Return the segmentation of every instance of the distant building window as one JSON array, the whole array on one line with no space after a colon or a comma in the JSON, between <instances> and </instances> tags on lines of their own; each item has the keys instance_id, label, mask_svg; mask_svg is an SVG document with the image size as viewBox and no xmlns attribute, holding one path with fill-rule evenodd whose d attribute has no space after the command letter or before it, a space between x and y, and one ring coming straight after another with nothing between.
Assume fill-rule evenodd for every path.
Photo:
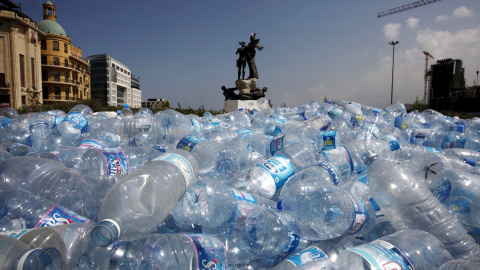
<instances>
[{"instance_id":1,"label":"distant building window","mask_svg":"<svg viewBox=\"0 0 480 270\"><path fill-rule=\"evenodd\" d=\"M68 59L65 59L64 62L65 67L68 67Z\"/></svg>"},{"instance_id":2,"label":"distant building window","mask_svg":"<svg viewBox=\"0 0 480 270\"><path fill-rule=\"evenodd\" d=\"M70 93L69 88L65 88L65 99L68 100L69 100L69 91Z\"/></svg>"},{"instance_id":3,"label":"distant building window","mask_svg":"<svg viewBox=\"0 0 480 270\"><path fill-rule=\"evenodd\" d=\"M42 81L48 81L48 74L47 70L42 70Z\"/></svg>"},{"instance_id":4,"label":"distant building window","mask_svg":"<svg viewBox=\"0 0 480 270\"><path fill-rule=\"evenodd\" d=\"M54 57L53 59L55 60L53 61L55 66L56 64L57 66L60 65L60 62L58 57Z\"/></svg>"},{"instance_id":5,"label":"distant building window","mask_svg":"<svg viewBox=\"0 0 480 270\"><path fill-rule=\"evenodd\" d=\"M6 87L5 74L6 73L0 73L0 87Z\"/></svg>"},{"instance_id":6,"label":"distant building window","mask_svg":"<svg viewBox=\"0 0 480 270\"><path fill-rule=\"evenodd\" d=\"M57 41L53 41L53 50L55 51L59 51L59 42Z\"/></svg>"},{"instance_id":7,"label":"distant building window","mask_svg":"<svg viewBox=\"0 0 480 270\"><path fill-rule=\"evenodd\" d=\"M67 72L65 72L65 82L69 83L68 82L69 78L69 73Z\"/></svg>"},{"instance_id":8,"label":"distant building window","mask_svg":"<svg viewBox=\"0 0 480 270\"><path fill-rule=\"evenodd\" d=\"M21 53L19 58L20 62L20 71L21 83L21 87L25 87L25 64L24 55L21 55Z\"/></svg>"},{"instance_id":9,"label":"distant building window","mask_svg":"<svg viewBox=\"0 0 480 270\"><path fill-rule=\"evenodd\" d=\"M49 99L49 96L48 87L44 86L42 89L42 95L44 100Z\"/></svg>"},{"instance_id":10,"label":"distant building window","mask_svg":"<svg viewBox=\"0 0 480 270\"><path fill-rule=\"evenodd\" d=\"M56 82L60 82L60 72L58 71L54 71L54 81Z\"/></svg>"},{"instance_id":11,"label":"distant building window","mask_svg":"<svg viewBox=\"0 0 480 270\"><path fill-rule=\"evenodd\" d=\"M67 53L68 53L68 44L66 43L64 43L64 52Z\"/></svg>"},{"instance_id":12,"label":"distant building window","mask_svg":"<svg viewBox=\"0 0 480 270\"><path fill-rule=\"evenodd\" d=\"M61 99L61 96L60 87L56 87L54 88L55 92L55 99Z\"/></svg>"},{"instance_id":13,"label":"distant building window","mask_svg":"<svg viewBox=\"0 0 480 270\"><path fill-rule=\"evenodd\" d=\"M41 40L41 50L46 50L47 49L46 40Z\"/></svg>"},{"instance_id":14,"label":"distant building window","mask_svg":"<svg viewBox=\"0 0 480 270\"><path fill-rule=\"evenodd\" d=\"M47 57L45 56L41 56L41 64L47 64Z\"/></svg>"},{"instance_id":15,"label":"distant building window","mask_svg":"<svg viewBox=\"0 0 480 270\"><path fill-rule=\"evenodd\" d=\"M79 82L81 85L82 81L82 76L80 76L79 78Z\"/></svg>"},{"instance_id":16,"label":"distant building window","mask_svg":"<svg viewBox=\"0 0 480 270\"><path fill-rule=\"evenodd\" d=\"M32 84L32 88L35 88L35 67L34 58L31 58L31 72Z\"/></svg>"}]
</instances>

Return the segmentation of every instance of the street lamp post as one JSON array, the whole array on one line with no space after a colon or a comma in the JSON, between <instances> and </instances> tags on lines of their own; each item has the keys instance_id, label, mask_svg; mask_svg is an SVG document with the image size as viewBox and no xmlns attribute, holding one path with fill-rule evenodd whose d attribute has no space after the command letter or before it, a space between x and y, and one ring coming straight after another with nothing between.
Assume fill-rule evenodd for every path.
<instances>
[{"instance_id":1,"label":"street lamp post","mask_svg":"<svg viewBox=\"0 0 480 270\"><path fill-rule=\"evenodd\" d=\"M395 45L399 44L399 42L397 41L392 41L388 43L393 46L393 50L392 67L392 75L391 92L391 104L393 104L393 86L394 70L394 51Z\"/></svg>"}]
</instances>

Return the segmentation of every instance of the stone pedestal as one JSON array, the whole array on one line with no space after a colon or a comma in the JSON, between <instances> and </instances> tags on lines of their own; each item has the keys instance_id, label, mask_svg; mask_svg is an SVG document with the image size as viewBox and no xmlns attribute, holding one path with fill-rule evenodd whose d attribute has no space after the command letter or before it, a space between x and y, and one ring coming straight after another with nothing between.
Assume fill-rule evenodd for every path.
<instances>
[{"instance_id":1,"label":"stone pedestal","mask_svg":"<svg viewBox=\"0 0 480 270\"><path fill-rule=\"evenodd\" d=\"M255 110L260 111L258 105L258 101L256 100L227 100L225 101L224 102L224 109L226 112L230 112L238 110L243 108L245 110Z\"/></svg>"},{"instance_id":2,"label":"stone pedestal","mask_svg":"<svg viewBox=\"0 0 480 270\"><path fill-rule=\"evenodd\" d=\"M235 81L236 87L239 91L239 94L249 94L251 91L252 90L256 88L257 83L257 79L255 78L252 78L244 80L239 80Z\"/></svg>"}]
</instances>

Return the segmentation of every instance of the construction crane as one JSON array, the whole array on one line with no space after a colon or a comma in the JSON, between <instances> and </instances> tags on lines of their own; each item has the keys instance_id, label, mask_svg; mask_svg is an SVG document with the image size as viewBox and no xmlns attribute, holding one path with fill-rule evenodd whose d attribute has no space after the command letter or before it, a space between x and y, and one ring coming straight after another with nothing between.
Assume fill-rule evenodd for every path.
<instances>
[{"instance_id":1,"label":"construction crane","mask_svg":"<svg viewBox=\"0 0 480 270\"><path fill-rule=\"evenodd\" d=\"M442 0L420 0L422 1L418 1L405 5L401 6L378 13L377 18L378 18L382 17L401 12L415 8L429 4L441 1Z\"/></svg>"},{"instance_id":2,"label":"construction crane","mask_svg":"<svg viewBox=\"0 0 480 270\"><path fill-rule=\"evenodd\" d=\"M423 51L423 52L425 56L425 70L424 81L425 79L424 86L424 104L426 107L427 103L427 87L428 69L428 59L430 58L434 59L434 57L429 53L425 51Z\"/></svg>"}]
</instances>

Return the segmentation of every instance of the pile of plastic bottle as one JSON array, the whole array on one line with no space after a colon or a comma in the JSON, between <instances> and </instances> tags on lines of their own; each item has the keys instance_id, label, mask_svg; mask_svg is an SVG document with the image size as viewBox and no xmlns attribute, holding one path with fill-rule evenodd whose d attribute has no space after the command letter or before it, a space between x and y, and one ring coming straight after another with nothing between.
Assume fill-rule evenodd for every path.
<instances>
[{"instance_id":1,"label":"pile of plastic bottle","mask_svg":"<svg viewBox=\"0 0 480 270\"><path fill-rule=\"evenodd\" d=\"M87 105L77 105L67 113L59 110L37 113L20 114L13 108L0 108L0 269L314 269L480 269L480 169L476 165L480 160L480 118L464 119L448 117L434 110L407 112L403 104L398 102L382 109L340 100L321 104L312 101L293 108L279 107L271 108L264 99L259 99L259 111L238 111L216 115L207 112L203 116L187 115L169 109L155 113L144 107L134 114L127 105L115 114L92 111Z\"/></svg>"}]
</instances>

